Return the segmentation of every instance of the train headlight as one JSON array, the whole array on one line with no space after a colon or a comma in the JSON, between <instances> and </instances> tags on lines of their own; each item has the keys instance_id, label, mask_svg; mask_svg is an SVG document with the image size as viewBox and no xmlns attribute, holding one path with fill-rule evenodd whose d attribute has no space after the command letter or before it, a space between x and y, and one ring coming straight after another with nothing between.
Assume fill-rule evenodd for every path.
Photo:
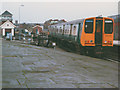
<instances>
[{"instance_id":1,"label":"train headlight","mask_svg":"<svg viewBox=\"0 0 120 90\"><path fill-rule=\"evenodd\" d=\"M93 40L90 40L90 42L93 42Z\"/></svg>"},{"instance_id":2,"label":"train headlight","mask_svg":"<svg viewBox=\"0 0 120 90\"><path fill-rule=\"evenodd\" d=\"M104 42L107 43L107 41Z\"/></svg>"},{"instance_id":3,"label":"train headlight","mask_svg":"<svg viewBox=\"0 0 120 90\"><path fill-rule=\"evenodd\" d=\"M52 44L55 48L56 45L57 44L53 42Z\"/></svg>"}]
</instances>

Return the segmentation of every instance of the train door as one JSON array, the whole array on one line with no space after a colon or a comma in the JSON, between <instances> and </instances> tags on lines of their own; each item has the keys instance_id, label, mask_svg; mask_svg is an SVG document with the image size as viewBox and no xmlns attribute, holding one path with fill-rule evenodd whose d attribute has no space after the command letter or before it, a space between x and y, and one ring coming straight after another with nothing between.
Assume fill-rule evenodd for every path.
<instances>
[{"instance_id":1,"label":"train door","mask_svg":"<svg viewBox=\"0 0 120 90\"><path fill-rule=\"evenodd\" d=\"M95 35L95 43L96 45L100 45L101 47L102 43L102 35L103 27L102 29L103 25L103 20L96 20L96 24Z\"/></svg>"},{"instance_id":2,"label":"train door","mask_svg":"<svg viewBox=\"0 0 120 90\"><path fill-rule=\"evenodd\" d=\"M80 45L80 31L81 25L80 27L81 23L79 23L78 26L78 32L77 37L77 41Z\"/></svg>"}]
</instances>

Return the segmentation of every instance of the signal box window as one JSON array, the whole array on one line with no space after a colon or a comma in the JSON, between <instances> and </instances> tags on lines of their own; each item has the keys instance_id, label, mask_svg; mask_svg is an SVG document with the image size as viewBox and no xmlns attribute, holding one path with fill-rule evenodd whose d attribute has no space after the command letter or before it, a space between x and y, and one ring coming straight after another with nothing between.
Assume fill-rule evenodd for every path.
<instances>
[{"instance_id":1,"label":"signal box window","mask_svg":"<svg viewBox=\"0 0 120 90\"><path fill-rule=\"evenodd\" d=\"M93 19L88 19L90 20L86 20L85 23L85 33L93 33Z\"/></svg>"},{"instance_id":2,"label":"signal box window","mask_svg":"<svg viewBox=\"0 0 120 90\"><path fill-rule=\"evenodd\" d=\"M112 20L105 20L105 29L104 30L105 34L112 34L113 30L113 24Z\"/></svg>"}]
</instances>

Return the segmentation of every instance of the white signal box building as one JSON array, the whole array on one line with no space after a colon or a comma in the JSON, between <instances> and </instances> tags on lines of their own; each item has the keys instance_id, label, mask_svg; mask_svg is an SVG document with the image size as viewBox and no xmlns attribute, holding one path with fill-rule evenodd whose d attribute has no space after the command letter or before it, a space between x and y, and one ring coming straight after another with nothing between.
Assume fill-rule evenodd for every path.
<instances>
[{"instance_id":1,"label":"white signal box building","mask_svg":"<svg viewBox=\"0 0 120 90\"><path fill-rule=\"evenodd\" d=\"M1 30L0 28L0 31L3 37L4 36L8 36L6 35L11 33L13 37L14 35L14 29L16 26L8 20L1 25L0 26Z\"/></svg>"}]
</instances>

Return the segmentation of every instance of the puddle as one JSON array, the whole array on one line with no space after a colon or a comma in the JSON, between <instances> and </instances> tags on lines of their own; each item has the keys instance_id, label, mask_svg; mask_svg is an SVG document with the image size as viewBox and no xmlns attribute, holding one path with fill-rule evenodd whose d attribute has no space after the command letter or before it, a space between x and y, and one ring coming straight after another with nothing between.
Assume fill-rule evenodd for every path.
<instances>
[{"instance_id":1,"label":"puddle","mask_svg":"<svg viewBox=\"0 0 120 90\"><path fill-rule=\"evenodd\" d=\"M11 83L8 81L2 81L2 83Z\"/></svg>"},{"instance_id":2,"label":"puddle","mask_svg":"<svg viewBox=\"0 0 120 90\"><path fill-rule=\"evenodd\" d=\"M50 67L34 67L34 69L36 69L38 71L44 69L50 69Z\"/></svg>"},{"instance_id":3,"label":"puddle","mask_svg":"<svg viewBox=\"0 0 120 90\"><path fill-rule=\"evenodd\" d=\"M32 61L25 61L27 62L22 62L23 65L34 65L34 62Z\"/></svg>"},{"instance_id":4,"label":"puddle","mask_svg":"<svg viewBox=\"0 0 120 90\"><path fill-rule=\"evenodd\" d=\"M1 56L4 57L18 57L16 56Z\"/></svg>"},{"instance_id":5,"label":"puddle","mask_svg":"<svg viewBox=\"0 0 120 90\"><path fill-rule=\"evenodd\" d=\"M32 71L27 70L22 72L29 73L47 73L51 71L47 70L37 71L33 70L35 71Z\"/></svg>"},{"instance_id":6,"label":"puddle","mask_svg":"<svg viewBox=\"0 0 120 90\"><path fill-rule=\"evenodd\" d=\"M36 55L41 55L43 54L39 54L35 53L37 54L32 53L30 54L24 54L25 56L29 55L33 55L38 56Z\"/></svg>"},{"instance_id":7,"label":"puddle","mask_svg":"<svg viewBox=\"0 0 120 90\"><path fill-rule=\"evenodd\" d=\"M72 79L74 77L68 76L62 76L58 78L65 79Z\"/></svg>"},{"instance_id":8,"label":"puddle","mask_svg":"<svg viewBox=\"0 0 120 90\"><path fill-rule=\"evenodd\" d=\"M34 68L39 68L39 66L42 67L49 67L49 65L47 61L45 60L41 61L40 59L40 62L35 62L33 63L37 66Z\"/></svg>"},{"instance_id":9,"label":"puddle","mask_svg":"<svg viewBox=\"0 0 120 90\"><path fill-rule=\"evenodd\" d=\"M18 45L18 47L20 47L27 48L25 47L30 48L32 48L30 46L26 46L21 44L22 45Z\"/></svg>"}]
</instances>

